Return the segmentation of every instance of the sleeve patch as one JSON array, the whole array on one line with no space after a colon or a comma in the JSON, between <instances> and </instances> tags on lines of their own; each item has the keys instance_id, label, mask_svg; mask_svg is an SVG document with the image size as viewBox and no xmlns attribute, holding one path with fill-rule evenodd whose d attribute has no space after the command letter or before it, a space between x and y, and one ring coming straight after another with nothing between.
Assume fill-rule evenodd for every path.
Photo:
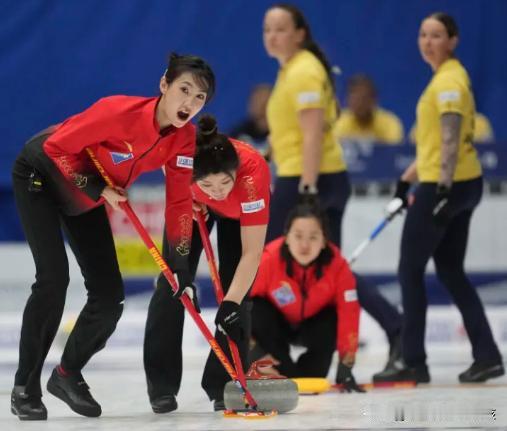
<instances>
[{"instance_id":1,"label":"sleeve patch","mask_svg":"<svg viewBox=\"0 0 507 431\"><path fill-rule=\"evenodd\" d=\"M249 202L242 202L241 204L242 212L245 213L253 213L258 212L264 209L265 207L265 203L264 199L260 199L260 200Z\"/></svg>"},{"instance_id":2,"label":"sleeve patch","mask_svg":"<svg viewBox=\"0 0 507 431\"><path fill-rule=\"evenodd\" d=\"M352 302L357 301L357 291L354 289L350 289L352 290L348 290L344 291L344 298L345 302Z\"/></svg>"},{"instance_id":3,"label":"sleeve patch","mask_svg":"<svg viewBox=\"0 0 507 431\"><path fill-rule=\"evenodd\" d=\"M319 102L321 97L320 93L318 92L300 92L297 97L298 103L302 104Z\"/></svg>"},{"instance_id":4,"label":"sleeve patch","mask_svg":"<svg viewBox=\"0 0 507 431\"><path fill-rule=\"evenodd\" d=\"M181 156L177 156L177 160L176 165L179 167L190 169L193 169L193 158L191 157Z\"/></svg>"},{"instance_id":5,"label":"sleeve patch","mask_svg":"<svg viewBox=\"0 0 507 431\"><path fill-rule=\"evenodd\" d=\"M438 99L440 103L452 102L456 102L460 100L460 92L457 90L449 90L447 91L443 91L439 93L438 94Z\"/></svg>"}]
</instances>

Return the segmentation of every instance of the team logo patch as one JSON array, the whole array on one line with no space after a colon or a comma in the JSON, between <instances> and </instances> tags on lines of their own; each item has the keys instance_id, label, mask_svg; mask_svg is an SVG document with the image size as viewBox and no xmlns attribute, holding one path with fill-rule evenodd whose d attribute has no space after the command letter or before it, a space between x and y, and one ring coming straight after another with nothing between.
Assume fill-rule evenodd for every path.
<instances>
[{"instance_id":1,"label":"team logo patch","mask_svg":"<svg viewBox=\"0 0 507 431\"><path fill-rule=\"evenodd\" d=\"M133 159L133 153L125 153L115 152L111 152L110 154L113 162L116 166L117 165L128 160Z\"/></svg>"},{"instance_id":2,"label":"team logo patch","mask_svg":"<svg viewBox=\"0 0 507 431\"><path fill-rule=\"evenodd\" d=\"M354 289L350 289L352 290L346 290L344 293L344 298L345 302L352 302L357 301L357 291Z\"/></svg>"},{"instance_id":3,"label":"team logo patch","mask_svg":"<svg viewBox=\"0 0 507 431\"><path fill-rule=\"evenodd\" d=\"M254 213L260 211L265 208L265 203L264 199L261 199L256 201L250 202L242 202L241 204L242 212L245 213Z\"/></svg>"},{"instance_id":4,"label":"team logo patch","mask_svg":"<svg viewBox=\"0 0 507 431\"><path fill-rule=\"evenodd\" d=\"M297 98L298 102L302 104L309 103L314 103L320 101L321 96L319 92L302 92L298 94Z\"/></svg>"},{"instance_id":5,"label":"team logo patch","mask_svg":"<svg viewBox=\"0 0 507 431\"><path fill-rule=\"evenodd\" d=\"M273 291L272 294L274 298L278 305L282 307L290 304L295 302L296 298L294 293L288 283L284 282L281 286Z\"/></svg>"},{"instance_id":6,"label":"team logo patch","mask_svg":"<svg viewBox=\"0 0 507 431\"><path fill-rule=\"evenodd\" d=\"M190 169L194 168L193 167L193 158L191 157L181 156L177 156L177 160L176 165L179 167Z\"/></svg>"}]
</instances>

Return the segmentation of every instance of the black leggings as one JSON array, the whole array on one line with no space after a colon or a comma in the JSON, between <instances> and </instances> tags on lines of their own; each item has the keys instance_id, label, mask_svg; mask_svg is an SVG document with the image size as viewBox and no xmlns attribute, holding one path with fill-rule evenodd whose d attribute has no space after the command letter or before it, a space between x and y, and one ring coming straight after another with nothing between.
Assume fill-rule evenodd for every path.
<instances>
[{"instance_id":1,"label":"black leggings","mask_svg":"<svg viewBox=\"0 0 507 431\"><path fill-rule=\"evenodd\" d=\"M148 393L151 400L164 395L171 394L176 395L180 388L182 372L182 341L184 317L184 308L180 301L174 299L166 279L162 276L158 278L157 287L150 302L145 332L144 351L144 363L148 386ZM219 274L225 294L229 288L240 260L242 251L239 220L215 217L211 212L207 225L210 232L216 218L218 244ZM211 350L205 366L202 381L202 386L211 400L223 398L224 385L231 379L216 356ZM251 302L245 299L241 305L241 314L245 337L239 348L243 366L247 366L248 341L250 330L250 316ZM194 221L191 248L189 260L191 274L195 275L202 250L202 244L197 225ZM215 337L221 347L231 360L226 338L220 331L215 331ZM164 237L163 254L167 251L167 244Z\"/></svg>"},{"instance_id":2,"label":"black leggings","mask_svg":"<svg viewBox=\"0 0 507 431\"><path fill-rule=\"evenodd\" d=\"M255 297L251 300L253 304L252 313L252 335L263 351L270 354L281 362L277 367L281 374L290 377L326 377L328 373L336 347L336 332L337 320L336 309L329 307L324 309L312 317L305 320L298 326L291 326L275 306L263 298ZM295 363L292 359L290 353L290 344L304 346L307 350L299 356Z\"/></svg>"},{"instance_id":3,"label":"black leggings","mask_svg":"<svg viewBox=\"0 0 507 431\"><path fill-rule=\"evenodd\" d=\"M464 325L471 343L474 361L486 361L501 362L501 357L492 335L480 298L464 272L464 261L467 245L470 221L473 211L480 201L482 194L482 178L453 183L450 201L452 212L452 218L446 226L436 225L432 219L432 211L435 201L436 183L422 183L416 188L414 203L409 207L403 229L398 273L401 286L404 312L402 342L402 354L408 366L423 366L427 360L424 345L427 304L424 276L427 263L433 257L436 269L437 276L450 293L463 318Z\"/></svg>"},{"instance_id":4,"label":"black leggings","mask_svg":"<svg viewBox=\"0 0 507 431\"><path fill-rule=\"evenodd\" d=\"M88 295L87 302L80 314L66 344L60 364L68 371L80 371L95 352L103 348L107 340L114 330L123 310L124 293L110 226L104 205L78 216L66 216L61 212L50 184L43 181L43 190L35 192L28 190L29 176L34 170L19 158L14 165L13 186L16 203L25 235L34 259L36 270L35 281L24 311L20 342L19 365L15 378L15 384L24 386L27 394L41 396L40 376L43 364L61 321L69 279L69 269L62 227L82 272Z\"/></svg>"}]
</instances>

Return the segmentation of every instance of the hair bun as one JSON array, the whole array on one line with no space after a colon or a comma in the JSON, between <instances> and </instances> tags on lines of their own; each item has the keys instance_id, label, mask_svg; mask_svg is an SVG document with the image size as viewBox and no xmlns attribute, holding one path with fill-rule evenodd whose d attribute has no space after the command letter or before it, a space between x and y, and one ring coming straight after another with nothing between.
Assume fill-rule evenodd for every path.
<instances>
[{"instance_id":1,"label":"hair bun","mask_svg":"<svg viewBox=\"0 0 507 431\"><path fill-rule=\"evenodd\" d=\"M216 134L217 132L217 124L216 120L213 116L208 114L204 114L199 118L198 123L198 130L199 134L203 135L208 137Z\"/></svg>"}]
</instances>

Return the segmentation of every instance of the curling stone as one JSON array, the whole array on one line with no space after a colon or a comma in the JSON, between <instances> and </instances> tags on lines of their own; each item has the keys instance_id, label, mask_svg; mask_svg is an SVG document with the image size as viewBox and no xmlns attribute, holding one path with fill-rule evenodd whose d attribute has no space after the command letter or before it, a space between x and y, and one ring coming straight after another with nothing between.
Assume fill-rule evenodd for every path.
<instances>
[{"instance_id":1,"label":"curling stone","mask_svg":"<svg viewBox=\"0 0 507 431\"><path fill-rule=\"evenodd\" d=\"M299 395L297 384L292 380L280 375L267 375L262 373L262 368L272 367L272 361L261 360L253 363L246 376L247 380L247 387L258 404L258 409L266 411L275 410L279 413L286 413L297 407ZM226 384L224 391L224 401L226 409L231 410L240 410L245 408L244 399L240 389L231 381Z\"/></svg>"}]
</instances>

